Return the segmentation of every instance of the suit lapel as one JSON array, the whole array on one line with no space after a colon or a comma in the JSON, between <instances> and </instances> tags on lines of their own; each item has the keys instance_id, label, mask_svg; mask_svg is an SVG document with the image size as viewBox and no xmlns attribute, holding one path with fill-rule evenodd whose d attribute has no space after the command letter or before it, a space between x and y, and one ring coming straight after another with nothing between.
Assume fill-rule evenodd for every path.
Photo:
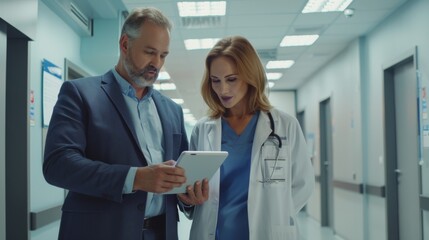
<instances>
[{"instance_id":1,"label":"suit lapel","mask_svg":"<svg viewBox=\"0 0 429 240\"><path fill-rule=\"evenodd\" d=\"M109 70L102 78L101 84L101 88L105 91L115 108L121 116L125 123L127 128L130 132L133 137L135 143L138 147L139 150L140 146L138 140L137 135L133 126L132 119L129 112L120 88L114 77L113 73ZM144 158L143 152L140 150L141 156Z\"/></svg>"}]
</instances>

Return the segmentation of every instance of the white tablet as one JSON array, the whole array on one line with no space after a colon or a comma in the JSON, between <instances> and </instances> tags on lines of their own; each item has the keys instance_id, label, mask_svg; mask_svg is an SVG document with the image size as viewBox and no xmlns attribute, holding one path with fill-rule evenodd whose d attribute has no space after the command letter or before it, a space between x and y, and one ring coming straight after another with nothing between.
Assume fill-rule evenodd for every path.
<instances>
[{"instance_id":1,"label":"white tablet","mask_svg":"<svg viewBox=\"0 0 429 240\"><path fill-rule=\"evenodd\" d=\"M193 184L197 181L205 178L210 179L219 168L222 164L228 155L228 152L224 151L183 151L179 157L176 162L176 166L180 166L184 169L187 180L181 187L175 188L168 192L163 193L165 194L169 194L186 193L186 187Z\"/></svg>"}]
</instances>

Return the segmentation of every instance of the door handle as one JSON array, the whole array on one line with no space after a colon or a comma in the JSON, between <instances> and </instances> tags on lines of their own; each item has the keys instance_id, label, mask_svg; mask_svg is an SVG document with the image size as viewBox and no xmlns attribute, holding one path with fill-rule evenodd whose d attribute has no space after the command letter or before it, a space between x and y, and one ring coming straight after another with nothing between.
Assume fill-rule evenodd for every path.
<instances>
[{"instance_id":1,"label":"door handle","mask_svg":"<svg viewBox=\"0 0 429 240\"><path fill-rule=\"evenodd\" d=\"M396 174L397 183L399 184L400 182L400 180L402 172L400 169L395 169L394 171Z\"/></svg>"}]
</instances>

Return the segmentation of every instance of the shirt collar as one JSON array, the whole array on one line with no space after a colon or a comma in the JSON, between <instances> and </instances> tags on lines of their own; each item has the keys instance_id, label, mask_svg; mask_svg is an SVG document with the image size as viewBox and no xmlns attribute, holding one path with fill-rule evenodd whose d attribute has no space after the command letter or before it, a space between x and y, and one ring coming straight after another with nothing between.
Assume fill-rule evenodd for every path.
<instances>
[{"instance_id":1,"label":"shirt collar","mask_svg":"<svg viewBox=\"0 0 429 240\"><path fill-rule=\"evenodd\" d=\"M132 85L127 81L117 72L115 68L113 68L112 71L115 77L115 78L121 89L121 92L125 95L131 98L136 99L136 92ZM152 97L153 90L153 86L148 86L147 89L148 90L145 96L140 100L145 100Z\"/></svg>"}]
</instances>

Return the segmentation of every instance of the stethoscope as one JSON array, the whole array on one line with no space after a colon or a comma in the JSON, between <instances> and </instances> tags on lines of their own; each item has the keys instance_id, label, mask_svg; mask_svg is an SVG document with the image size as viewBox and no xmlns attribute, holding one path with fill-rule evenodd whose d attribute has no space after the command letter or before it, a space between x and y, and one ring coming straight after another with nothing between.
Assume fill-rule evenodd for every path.
<instances>
[{"instance_id":1,"label":"stethoscope","mask_svg":"<svg viewBox=\"0 0 429 240\"><path fill-rule=\"evenodd\" d=\"M273 142L276 147L276 156L275 160L274 165L269 176L265 176L265 166L264 162L261 163L261 167L262 175L263 180L259 182L264 183L274 183L279 181L272 178L277 167L279 156L280 150L282 146L282 142L280 136L275 133L275 127L273 118L271 113L267 112L268 117L269 117L271 132L268 137L269 138L265 141L269 141ZM261 146L264 146L265 142L264 144Z\"/></svg>"},{"instance_id":2,"label":"stethoscope","mask_svg":"<svg viewBox=\"0 0 429 240\"><path fill-rule=\"evenodd\" d=\"M279 150L282 146L282 142L280 136L275 133L275 127L273 118L271 113L269 112L267 112L267 114L269 118L270 122L271 132L269 135L269 137L273 137L273 138L277 139L278 143L278 148Z\"/></svg>"}]
</instances>

